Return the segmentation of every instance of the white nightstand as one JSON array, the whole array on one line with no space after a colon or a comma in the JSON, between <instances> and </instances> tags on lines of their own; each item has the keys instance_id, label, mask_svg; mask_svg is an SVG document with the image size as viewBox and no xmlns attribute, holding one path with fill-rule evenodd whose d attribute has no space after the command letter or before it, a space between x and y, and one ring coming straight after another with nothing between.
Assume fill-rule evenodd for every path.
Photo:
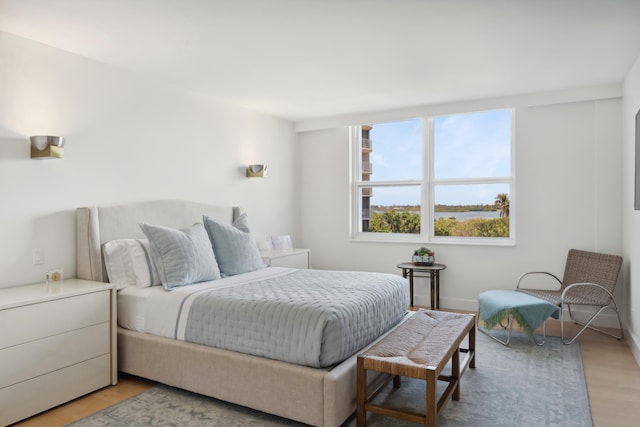
<instances>
[{"instance_id":1,"label":"white nightstand","mask_svg":"<svg viewBox=\"0 0 640 427\"><path fill-rule=\"evenodd\" d=\"M117 383L115 292L111 284L77 279L70 279L48 285L41 284L0 289L0 425L10 424L109 385Z\"/></svg>"},{"instance_id":2,"label":"white nightstand","mask_svg":"<svg viewBox=\"0 0 640 427\"><path fill-rule=\"evenodd\" d=\"M274 250L269 250L261 251L261 257L266 264L276 267L284 267L302 269L310 269L310 250L308 249L292 248L294 249Z\"/></svg>"}]
</instances>

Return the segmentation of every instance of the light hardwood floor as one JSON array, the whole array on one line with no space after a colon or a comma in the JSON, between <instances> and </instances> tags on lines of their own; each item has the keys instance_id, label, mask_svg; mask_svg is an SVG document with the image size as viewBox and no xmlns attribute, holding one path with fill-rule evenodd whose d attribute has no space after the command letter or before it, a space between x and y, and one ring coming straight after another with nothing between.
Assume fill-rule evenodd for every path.
<instances>
[{"instance_id":1,"label":"light hardwood floor","mask_svg":"<svg viewBox=\"0 0 640 427\"><path fill-rule=\"evenodd\" d=\"M587 331L579 338L593 422L595 427L606 427L640 425L640 369L626 343L592 331ZM141 392L152 386L153 382L121 373L118 385L105 388L71 402L30 418L14 425L21 427L49 427L62 426L75 421ZM548 335L559 335L559 322L549 319L546 326Z\"/></svg>"}]
</instances>

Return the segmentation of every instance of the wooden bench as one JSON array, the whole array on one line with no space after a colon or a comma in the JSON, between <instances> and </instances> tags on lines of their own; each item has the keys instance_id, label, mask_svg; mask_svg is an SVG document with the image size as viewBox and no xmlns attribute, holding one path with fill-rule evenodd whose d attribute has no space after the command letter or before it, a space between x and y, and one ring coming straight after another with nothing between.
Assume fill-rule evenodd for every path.
<instances>
[{"instance_id":1,"label":"wooden bench","mask_svg":"<svg viewBox=\"0 0 640 427\"><path fill-rule=\"evenodd\" d=\"M432 427L436 425L438 415L444 408L449 399L459 400L460 390L460 379L467 367L475 368L475 315L423 310L419 310L376 344L358 356L357 361L357 427L366 427L366 412L372 412ZM395 389L401 386L401 376L426 380L426 414L418 414L371 403L392 378ZM390 374L389 379L380 386L367 393L367 370ZM438 401L436 384L438 380L449 383ZM451 375L444 375L442 371L451 359ZM460 348L460 344L468 335L468 349ZM466 356L460 364L460 352Z\"/></svg>"}]
</instances>

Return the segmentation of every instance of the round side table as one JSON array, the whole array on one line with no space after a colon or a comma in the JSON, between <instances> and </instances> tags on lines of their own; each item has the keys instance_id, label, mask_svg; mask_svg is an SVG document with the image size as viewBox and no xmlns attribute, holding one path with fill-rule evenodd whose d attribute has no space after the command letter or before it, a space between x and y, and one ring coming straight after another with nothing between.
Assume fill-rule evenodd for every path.
<instances>
[{"instance_id":1,"label":"round side table","mask_svg":"<svg viewBox=\"0 0 640 427\"><path fill-rule=\"evenodd\" d=\"M428 266L416 265L409 262L399 264L396 266L402 270L402 276L405 278L409 277L410 295L410 305L413 306L414 286L414 277L430 277L431 310L435 310L439 309L439 285L440 271L446 269L446 265L442 264L435 264ZM420 275L425 273L429 275Z\"/></svg>"}]
</instances>

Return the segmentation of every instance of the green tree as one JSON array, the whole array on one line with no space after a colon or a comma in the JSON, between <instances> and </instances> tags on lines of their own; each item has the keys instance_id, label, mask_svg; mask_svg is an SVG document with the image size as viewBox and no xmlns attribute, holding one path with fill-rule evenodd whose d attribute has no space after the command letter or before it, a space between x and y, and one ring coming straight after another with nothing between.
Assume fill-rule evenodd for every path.
<instances>
[{"instance_id":1,"label":"green tree","mask_svg":"<svg viewBox=\"0 0 640 427\"><path fill-rule=\"evenodd\" d=\"M416 213L410 213L409 211L405 210L399 213L392 209L388 209L383 213L373 213L370 223L370 231L374 232L420 234L420 215Z\"/></svg>"},{"instance_id":2,"label":"green tree","mask_svg":"<svg viewBox=\"0 0 640 427\"><path fill-rule=\"evenodd\" d=\"M436 236L480 237L509 237L509 218L495 218L491 219L475 218L462 221L458 221L453 217L447 218L439 218L434 223L434 232Z\"/></svg>"},{"instance_id":3,"label":"green tree","mask_svg":"<svg viewBox=\"0 0 640 427\"><path fill-rule=\"evenodd\" d=\"M510 233L509 226L509 203L507 194L501 194L496 197L496 206L499 200L503 202L500 206L504 207L504 214L499 218L486 219L482 218L474 218L458 222L455 217L439 218L434 221L434 235L439 236L482 237L509 237ZM374 212L369 224L371 232L387 233L420 234L420 213L411 213L406 209L402 210L389 208L383 213Z\"/></svg>"},{"instance_id":4,"label":"green tree","mask_svg":"<svg viewBox=\"0 0 640 427\"><path fill-rule=\"evenodd\" d=\"M451 217L447 218L442 217L437 219L434 223L434 234L437 236L453 236L453 230L457 227L458 222L455 217Z\"/></svg>"},{"instance_id":5,"label":"green tree","mask_svg":"<svg viewBox=\"0 0 640 427\"><path fill-rule=\"evenodd\" d=\"M456 236L479 237L509 237L509 223L508 218L499 218L489 219L475 218L460 222L458 227L454 231Z\"/></svg>"}]
</instances>

